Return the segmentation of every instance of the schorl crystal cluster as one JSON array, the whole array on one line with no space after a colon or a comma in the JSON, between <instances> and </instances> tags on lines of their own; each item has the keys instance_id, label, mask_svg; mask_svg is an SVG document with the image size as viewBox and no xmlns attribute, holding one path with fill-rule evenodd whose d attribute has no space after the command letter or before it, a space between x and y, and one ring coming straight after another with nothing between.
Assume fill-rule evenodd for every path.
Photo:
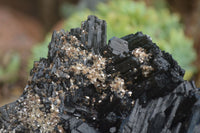
<instances>
[{"instance_id":1,"label":"schorl crystal cluster","mask_svg":"<svg viewBox=\"0 0 200 133\"><path fill-rule=\"evenodd\" d=\"M6 105L0 108L0 132L38 132L97 133L172 133L199 133L200 129L200 96L199 91L192 83L183 80L184 71L171 56L171 55L159 49L149 36L145 35L140 32L120 38L113 37L107 44L106 31L106 22L97 18L96 16L89 16L87 21L83 22L81 28L71 29L69 33L63 30L53 33L51 42L49 44L48 58L42 58L38 61L34 62L34 66L30 73L30 77L22 95L16 102Z\"/></svg>"}]
</instances>

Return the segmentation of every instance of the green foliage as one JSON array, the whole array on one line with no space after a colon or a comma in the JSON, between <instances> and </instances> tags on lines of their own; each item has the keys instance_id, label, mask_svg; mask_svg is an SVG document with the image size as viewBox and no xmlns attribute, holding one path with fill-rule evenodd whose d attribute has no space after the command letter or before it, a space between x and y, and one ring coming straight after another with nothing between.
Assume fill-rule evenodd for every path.
<instances>
[{"instance_id":1,"label":"green foliage","mask_svg":"<svg viewBox=\"0 0 200 133\"><path fill-rule=\"evenodd\" d=\"M28 64L28 73L33 67L34 61L38 61L41 57L47 57L48 49L48 45L50 41L51 37L51 36L52 35L48 34L43 42L40 43L33 47L32 52L32 57L29 59Z\"/></svg>"},{"instance_id":2,"label":"green foliage","mask_svg":"<svg viewBox=\"0 0 200 133\"><path fill-rule=\"evenodd\" d=\"M196 57L195 51L193 49L193 42L185 36L183 30L183 26L179 22L179 18L176 14L172 14L166 9L157 9L150 7L146 7L144 3L140 2L134 2L130 0L114 0L107 3L100 3L97 7L95 14L88 10L79 11L66 20L65 23L64 29L68 30L72 28L80 27L80 22L87 19L87 16L93 14L107 21L108 29L107 28L108 39L112 38L113 36L120 37L124 36L131 33L135 33L141 30L145 34L149 35L153 40L153 42L157 43L161 49L166 51L173 55L173 56L178 62L186 71L185 79L189 79L192 75L195 69L192 64ZM48 42L51 40L48 36L47 39L43 42L41 46L34 47L33 54L34 58L37 57L44 57L40 54L47 55L47 50L43 47L47 48ZM36 50L41 50L46 52L38 52L36 56ZM36 58L37 60L40 58Z\"/></svg>"},{"instance_id":3,"label":"green foliage","mask_svg":"<svg viewBox=\"0 0 200 133\"><path fill-rule=\"evenodd\" d=\"M5 64L1 65L0 66L0 83L11 83L15 82L18 78L18 74L20 65L20 56L17 54L15 54L11 53L7 54L3 60L3 62L7 62Z\"/></svg>"}]
</instances>

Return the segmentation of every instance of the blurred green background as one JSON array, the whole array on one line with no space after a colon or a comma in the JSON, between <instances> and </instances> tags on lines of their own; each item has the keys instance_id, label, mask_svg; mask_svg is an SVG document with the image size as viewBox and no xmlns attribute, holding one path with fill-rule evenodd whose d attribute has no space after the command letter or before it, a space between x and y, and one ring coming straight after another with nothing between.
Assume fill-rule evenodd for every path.
<instances>
[{"instance_id":1,"label":"blurred green background","mask_svg":"<svg viewBox=\"0 0 200 133\"><path fill-rule=\"evenodd\" d=\"M33 61L37 60L41 57L47 57L47 47L51 37L52 31L63 29L68 30L72 28L80 27L81 21L86 20L88 15L95 15L107 21L108 32L108 39L112 38L113 36L120 37L140 31L150 36L155 43L162 49L170 53L186 71L185 78L187 80L195 80L197 86L200 86L200 65L198 61L200 56L200 0L194 0L189 1L185 0L28 0L20 0L16 1L8 0L0 0L0 25L1 29L0 34L0 56L1 60L0 65L0 106L17 98L23 90L29 75L29 72L33 65Z\"/></svg>"}]
</instances>

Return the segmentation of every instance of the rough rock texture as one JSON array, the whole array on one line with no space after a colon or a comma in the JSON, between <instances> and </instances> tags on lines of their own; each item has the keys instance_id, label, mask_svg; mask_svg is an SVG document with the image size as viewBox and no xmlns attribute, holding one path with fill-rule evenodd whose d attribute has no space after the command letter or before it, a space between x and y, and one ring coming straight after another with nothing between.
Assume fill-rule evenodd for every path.
<instances>
[{"instance_id":1,"label":"rough rock texture","mask_svg":"<svg viewBox=\"0 0 200 133\"><path fill-rule=\"evenodd\" d=\"M183 80L184 71L171 56L171 55L162 51L153 43L149 37L139 32L135 34L131 34L121 38L112 37L107 46L106 41L106 22L94 16L89 16L87 21L83 22L81 28L71 29L70 33L63 30L58 32L54 32L49 47L48 58L42 58L39 62L35 62L30 74L30 78L22 96L15 102L4 106L0 108L0 131L35 132L61 132L84 133L104 133L108 132L113 133L117 132L128 133L189 133L198 132L200 127L200 100L199 90L191 83Z\"/></svg>"}]
</instances>

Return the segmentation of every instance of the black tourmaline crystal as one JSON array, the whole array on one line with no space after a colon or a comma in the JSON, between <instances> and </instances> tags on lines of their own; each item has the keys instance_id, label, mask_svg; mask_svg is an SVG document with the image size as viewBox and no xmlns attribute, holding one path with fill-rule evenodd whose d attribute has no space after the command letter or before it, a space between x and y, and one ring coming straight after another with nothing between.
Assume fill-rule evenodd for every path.
<instances>
[{"instance_id":1,"label":"black tourmaline crystal","mask_svg":"<svg viewBox=\"0 0 200 133\"><path fill-rule=\"evenodd\" d=\"M139 32L135 34L131 34L121 38L112 37L106 44L106 22L94 16L89 16L87 21L83 22L81 28L71 29L69 33L63 30L53 33L51 42L49 44L48 57L40 59L40 61L35 62L30 74L30 79L21 97L15 102L4 106L0 108L0 132L45 132L90 133L150 133L199 133L200 129L200 97L199 90L195 87L193 83L183 80L184 71L177 63L170 54L160 50L158 46L150 40L150 37Z\"/></svg>"}]
</instances>

